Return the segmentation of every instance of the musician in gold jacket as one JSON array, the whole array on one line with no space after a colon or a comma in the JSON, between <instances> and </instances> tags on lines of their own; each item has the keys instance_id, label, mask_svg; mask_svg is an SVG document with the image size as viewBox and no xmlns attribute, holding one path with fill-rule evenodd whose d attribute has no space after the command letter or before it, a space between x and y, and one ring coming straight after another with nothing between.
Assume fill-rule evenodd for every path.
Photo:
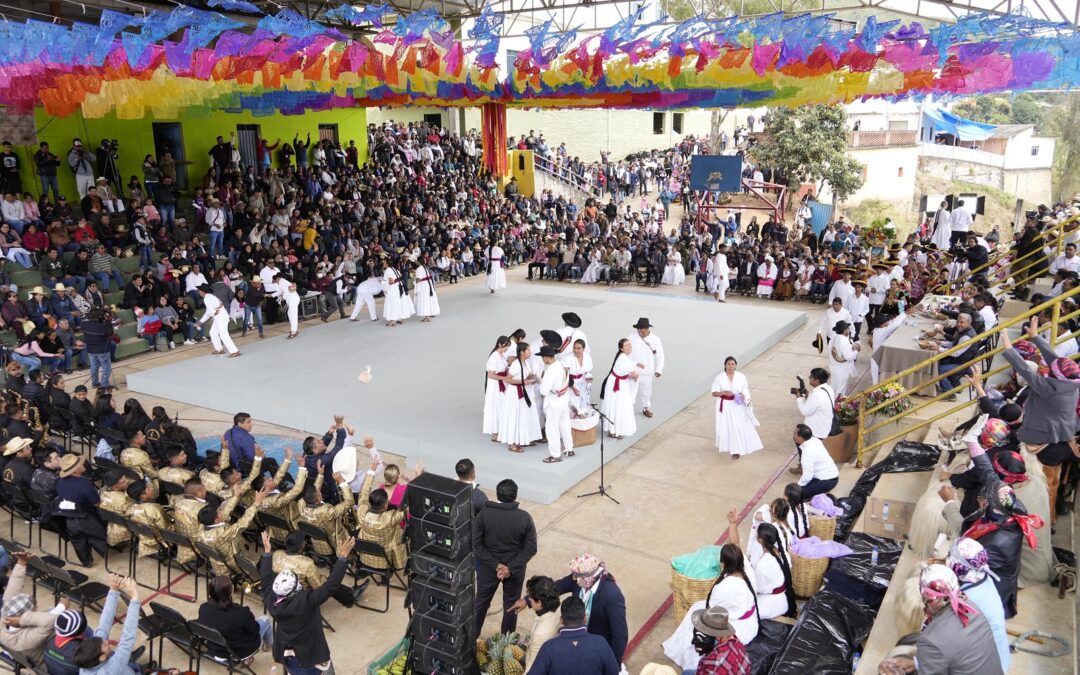
<instances>
[{"instance_id":1,"label":"musician in gold jacket","mask_svg":"<svg viewBox=\"0 0 1080 675\"><path fill-rule=\"evenodd\" d=\"M159 470L157 475L159 480L182 486L189 480L196 477L195 473L184 466L188 459L187 454L183 447L173 445L166 450L166 455L168 459L168 465ZM170 505L174 505L181 495L169 494L168 499Z\"/></svg>"},{"instance_id":2,"label":"musician in gold jacket","mask_svg":"<svg viewBox=\"0 0 1080 675\"><path fill-rule=\"evenodd\" d=\"M322 571L318 569L314 561L305 554L309 544L309 539L304 533L295 531L289 533L285 540L285 549L274 552L272 558L272 567L275 574L287 569L296 575L302 586L307 589L319 588L325 582L326 578ZM371 580L366 578L360 585L350 588L342 585L331 595L346 607L352 607L360 597Z\"/></svg>"},{"instance_id":3,"label":"musician in gold jacket","mask_svg":"<svg viewBox=\"0 0 1080 675\"><path fill-rule=\"evenodd\" d=\"M250 526L259 507L264 503L269 493L268 488L263 488L254 495L254 508L249 508L235 523L227 524L227 519L231 516L232 510L219 509L209 504L200 509L198 519L203 528L196 540L221 554L234 568L233 558L240 553L240 541L242 533ZM214 573L218 575L232 575L233 569L216 561L211 561Z\"/></svg>"},{"instance_id":4,"label":"musician in gold jacket","mask_svg":"<svg viewBox=\"0 0 1080 675\"><path fill-rule=\"evenodd\" d=\"M278 488L280 477L284 476L293 459L293 449L286 447L284 451L285 457L276 475L272 478L259 474L252 481L252 488L257 491L268 489L268 496L258 508L258 511L283 518L289 525L290 529L294 529L299 516L299 508L297 503L303 492L307 477L307 469L303 466L299 467L295 483L287 492L281 492ZM289 534L278 528L270 528L272 538L282 540Z\"/></svg>"},{"instance_id":5,"label":"musician in gold jacket","mask_svg":"<svg viewBox=\"0 0 1080 675\"><path fill-rule=\"evenodd\" d=\"M136 431L130 439L129 446L121 452L120 463L124 466L139 472L144 478L149 479L155 499L159 493L159 488L157 482L157 471L145 449L147 442L145 435L142 431Z\"/></svg>"},{"instance_id":6,"label":"musician in gold jacket","mask_svg":"<svg viewBox=\"0 0 1080 675\"><path fill-rule=\"evenodd\" d=\"M106 472L103 478L103 483L105 487L100 490L100 502L97 508L106 510L121 516L127 517L128 512L134 503L128 495L126 491L132 481L119 470L115 469ZM110 523L107 523L107 542L110 547L116 547L130 541L131 533L124 527Z\"/></svg>"},{"instance_id":7,"label":"musician in gold jacket","mask_svg":"<svg viewBox=\"0 0 1080 675\"><path fill-rule=\"evenodd\" d=\"M349 520L354 505L351 489L340 473L334 473L333 478L338 485L341 496L341 502L335 505L324 502L322 491L324 475L319 461L320 470L313 486L307 487L304 492L304 503L301 507L299 516L300 520L325 530L331 541L331 547L322 541L312 541L313 546L317 552L323 555L330 555L340 542L349 536L349 528L353 525Z\"/></svg>"},{"instance_id":8,"label":"musician in gold jacket","mask_svg":"<svg viewBox=\"0 0 1080 675\"><path fill-rule=\"evenodd\" d=\"M357 509L358 529L357 539L377 543L383 547L394 569L403 569L407 560L407 556L401 524L405 516L404 510L388 510L388 495L384 489L370 490L379 460L374 459L364 479L358 499ZM380 557L368 554L360 554L361 562L371 567L382 569L386 568L386 561ZM418 467L418 472L422 471L422 467Z\"/></svg>"},{"instance_id":9,"label":"musician in gold jacket","mask_svg":"<svg viewBox=\"0 0 1080 675\"><path fill-rule=\"evenodd\" d=\"M134 482L127 487L127 493L134 503L129 511L128 516L131 520L159 530L171 529L173 523L161 505L154 501L149 487L146 483ZM148 540L144 537L139 537L138 556L151 556L164 549L168 548L167 543L158 538Z\"/></svg>"}]
</instances>

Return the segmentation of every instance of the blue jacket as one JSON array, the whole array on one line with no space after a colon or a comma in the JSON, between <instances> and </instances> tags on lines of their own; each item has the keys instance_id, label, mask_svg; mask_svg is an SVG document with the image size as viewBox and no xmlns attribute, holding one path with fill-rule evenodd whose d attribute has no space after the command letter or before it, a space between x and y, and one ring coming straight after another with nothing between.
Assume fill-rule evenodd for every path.
<instances>
[{"instance_id":1,"label":"blue jacket","mask_svg":"<svg viewBox=\"0 0 1080 675\"><path fill-rule=\"evenodd\" d=\"M587 624L588 633L602 637L607 641L617 662L621 663L629 639L626 615L626 607L624 597L611 574L604 574L593 597ZM580 590L573 578L569 575L555 583L559 594L576 593Z\"/></svg>"},{"instance_id":2,"label":"blue jacket","mask_svg":"<svg viewBox=\"0 0 1080 675\"><path fill-rule=\"evenodd\" d=\"M583 627L561 629L559 635L545 642L540 649L528 675L619 675L620 666L607 642L599 636L590 633Z\"/></svg>"},{"instance_id":3,"label":"blue jacket","mask_svg":"<svg viewBox=\"0 0 1080 675\"><path fill-rule=\"evenodd\" d=\"M83 668L79 670L80 675L129 675L132 671L129 665L131 654L137 637L140 614L140 601L129 602L120 638L115 649L106 661L97 667L90 669ZM119 591L110 591L100 617L99 627L94 633L95 637L108 641L109 631L112 626L119 595Z\"/></svg>"},{"instance_id":4,"label":"blue jacket","mask_svg":"<svg viewBox=\"0 0 1080 675\"><path fill-rule=\"evenodd\" d=\"M255 440L254 436L239 426L234 425L225 432L224 436L228 444L230 452L230 462L234 468L239 469L241 460L247 460L249 466L254 462L255 454Z\"/></svg>"}]
</instances>

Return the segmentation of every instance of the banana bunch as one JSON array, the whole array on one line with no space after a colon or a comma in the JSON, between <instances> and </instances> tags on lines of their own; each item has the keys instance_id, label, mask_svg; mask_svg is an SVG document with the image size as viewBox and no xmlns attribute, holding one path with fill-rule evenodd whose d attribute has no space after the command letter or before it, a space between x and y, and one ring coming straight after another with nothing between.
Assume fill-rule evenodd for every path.
<instances>
[{"instance_id":1,"label":"banana bunch","mask_svg":"<svg viewBox=\"0 0 1080 675\"><path fill-rule=\"evenodd\" d=\"M376 675L405 675L412 672L407 666L408 652L404 650L398 654L391 664L387 667L381 668L376 671Z\"/></svg>"}]
</instances>

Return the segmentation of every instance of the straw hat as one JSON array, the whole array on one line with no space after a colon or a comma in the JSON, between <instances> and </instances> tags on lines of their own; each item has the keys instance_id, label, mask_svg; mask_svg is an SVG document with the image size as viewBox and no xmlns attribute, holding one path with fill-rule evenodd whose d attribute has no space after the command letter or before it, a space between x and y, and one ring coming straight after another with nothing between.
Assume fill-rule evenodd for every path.
<instances>
[{"instance_id":1,"label":"straw hat","mask_svg":"<svg viewBox=\"0 0 1080 675\"><path fill-rule=\"evenodd\" d=\"M47 291L41 286L34 286L29 292L30 295L47 295Z\"/></svg>"},{"instance_id":2,"label":"straw hat","mask_svg":"<svg viewBox=\"0 0 1080 675\"><path fill-rule=\"evenodd\" d=\"M60 469L60 478L71 476L77 468L81 466L85 463L85 459L82 456L70 454L72 455L66 455L61 458Z\"/></svg>"},{"instance_id":3,"label":"straw hat","mask_svg":"<svg viewBox=\"0 0 1080 675\"><path fill-rule=\"evenodd\" d=\"M31 440L26 438L15 436L3 446L3 456L11 456L28 447L32 444Z\"/></svg>"},{"instance_id":4,"label":"straw hat","mask_svg":"<svg viewBox=\"0 0 1080 675\"><path fill-rule=\"evenodd\" d=\"M57 293L61 292L65 292L68 290L66 286L62 283L57 283L54 288L53 291Z\"/></svg>"}]
</instances>

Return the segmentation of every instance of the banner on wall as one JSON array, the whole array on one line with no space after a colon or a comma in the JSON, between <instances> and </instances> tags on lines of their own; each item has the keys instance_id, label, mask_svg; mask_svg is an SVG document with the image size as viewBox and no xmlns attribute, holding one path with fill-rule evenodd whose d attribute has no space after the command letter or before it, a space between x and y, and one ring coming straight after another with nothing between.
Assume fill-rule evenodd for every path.
<instances>
[{"instance_id":1,"label":"banner on wall","mask_svg":"<svg viewBox=\"0 0 1080 675\"><path fill-rule=\"evenodd\" d=\"M742 157L733 155L693 155L691 159L690 184L691 189L695 191L736 192L741 191Z\"/></svg>"}]
</instances>

